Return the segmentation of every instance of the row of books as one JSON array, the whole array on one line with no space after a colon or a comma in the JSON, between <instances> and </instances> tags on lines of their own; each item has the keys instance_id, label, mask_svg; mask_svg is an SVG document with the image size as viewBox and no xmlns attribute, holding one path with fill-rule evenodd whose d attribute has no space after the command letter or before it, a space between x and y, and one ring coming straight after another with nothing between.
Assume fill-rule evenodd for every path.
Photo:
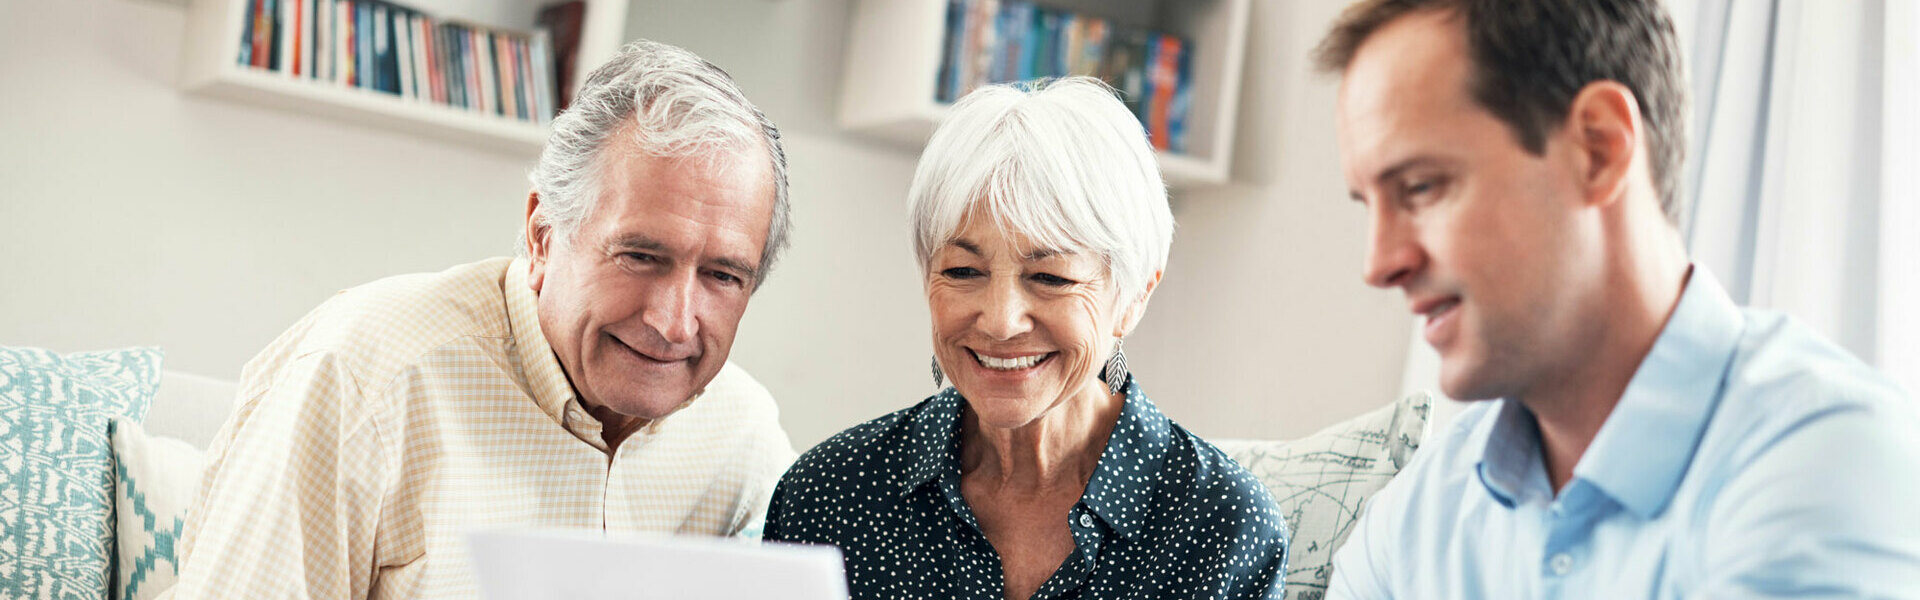
<instances>
[{"instance_id":1,"label":"row of books","mask_svg":"<svg viewBox=\"0 0 1920 600\"><path fill-rule=\"evenodd\" d=\"M1191 101L1191 42L1178 36L1142 29L1118 26L1098 17L1042 7L1028 0L949 0L946 15L946 36L936 90L937 101L950 103L982 85L1047 78L1086 75L1100 78L1121 92L1123 101L1143 123L1155 148L1175 152L1187 151L1186 128Z\"/></svg>"},{"instance_id":2,"label":"row of books","mask_svg":"<svg viewBox=\"0 0 1920 600\"><path fill-rule=\"evenodd\" d=\"M239 64L305 80L396 95L403 98L531 123L547 124L558 110L562 79L555 78L556 62L548 31L515 32L441 20L411 8L382 0L244 0L247 4L237 59Z\"/></svg>"}]
</instances>

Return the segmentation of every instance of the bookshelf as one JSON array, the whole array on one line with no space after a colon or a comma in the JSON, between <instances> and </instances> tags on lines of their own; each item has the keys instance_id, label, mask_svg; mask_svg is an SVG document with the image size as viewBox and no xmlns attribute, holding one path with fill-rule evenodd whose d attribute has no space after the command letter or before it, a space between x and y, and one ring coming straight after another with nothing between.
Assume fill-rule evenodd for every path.
<instances>
[{"instance_id":1,"label":"bookshelf","mask_svg":"<svg viewBox=\"0 0 1920 600\"><path fill-rule=\"evenodd\" d=\"M522 156L535 156L546 141L546 125L484 114L330 82L310 80L238 64L243 23L246 19L248 0L189 0L186 44L181 85L189 93L330 119L350 124L417 135L468 146ZM444 18L516 30L533 30L538 9L553 0L399 0L401 4ZM624 37L629 0L587 0L573 87L584 74L616 53Z\"/></svg>"},{"instance_id":2,"label":"bookshelf","mask_svg":"<svg viewBox=\"0 0 1920 600\"><path fill-rule=\"evenodd\" d=\"M843 128L899 147L919 150L951 107L936 100L947 27L947 0L858 0L851 14L838 117ZM1192 104L1187 123L1188 147L1186 153L1155 152L1165 179L1172 188L1225 184L1229 175L1251 0L1038 0L1042 7L1098 17L1120 26L1146 28L1181 36L1191 41Z\"/></svg>"}]
</instances>

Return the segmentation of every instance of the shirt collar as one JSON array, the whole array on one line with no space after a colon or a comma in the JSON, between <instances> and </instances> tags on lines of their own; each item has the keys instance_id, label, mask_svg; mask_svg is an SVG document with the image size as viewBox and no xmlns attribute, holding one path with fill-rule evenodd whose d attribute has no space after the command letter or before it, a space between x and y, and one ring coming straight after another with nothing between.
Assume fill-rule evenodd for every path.
<instances>
[{"instance_id":1,"label":"shirt collar","mask_svg":"<svg viewBox=\"0 0 1920 600\"><path fill-rule=\"evenodd\" d=\"M1080 500L1122 537L1131 538L1143 531L1158 472L1169 444L1171 423L1146 397L1138 384L1130 377L1126 387L1123 408L1109 437L1108 443ZM949 387L930 399L924 408L912 416L907 435L907 446L911 459L899 491L905 495L949 473L957 475L959 470L958 437L959 411L965 399L953 388Z\"/></svg>"},{"instance_id":2,"label":"shirt collar","mask_svg":"<svg viewBox=\"0 0 1920 600\"><path fill-rule=\"evenodd\" d=\"M1497 502L1510 509L1533 494L1548 493L1540 459L1538 429L1531 412L1518 402L1498 399L1499 404L1491 427L1487 433L1481 461L1477 465L1477 474L1482 484Z\"/></svg>"},{"instance_id":3,"label":"shirt collar","mask_svg":"<svg viewBox=\"0 0 1920 600\"><path fill-rule=\"evenodd\" d=\"M1138 383L1129 376L1122 413L1117 420L1101 457L1082 497L1082 502L1123 538L1133 538L1145 529L1159 471L1169 444L1171 423L1147 398Z\"/></svg>"},{"instance_id":4,"label":"shirt collar","mask_svg":"<svg viewBox=\"0 0 1920 600\"><path fill-rule=\"evenodd\" d=\"M1726 372L1744 330L1744 317L1716 279L1704 266L1696 265L1670 319L1574 471L1575 478L1587 480L1641 518L1653 518L1665 508L1685 474L1717 404Z\"/></svg>"},{"instance_id":5,"label":"shirt collar","mask_svg":"<svg viewBox=\"0 0 1920 600\"><path fill-rule=\"evenodd\" d=\"M905 444L911 460L905 476L902 480L900 493L904 495L931 481L936 480L948 470L958 472L957 440L959 409L962 400L955 388L948 387L929 399L922 409L912 414Z\"/></svg>"},{"instance_id":6,"label":"shirt collar","mask_svg":"<svg viewBox=\"0 0 1920 600\"><path fill-rule=\"evenodd\" d=\"M517 356L528 390L542 410L563 426L567 423L567 409L574 404L574 391L541 328L538 317L537 298L527 281L530 264L526 258L512 260L502 279L502 284L511 332L517 351Z\"/></svg>"}]
</instances>

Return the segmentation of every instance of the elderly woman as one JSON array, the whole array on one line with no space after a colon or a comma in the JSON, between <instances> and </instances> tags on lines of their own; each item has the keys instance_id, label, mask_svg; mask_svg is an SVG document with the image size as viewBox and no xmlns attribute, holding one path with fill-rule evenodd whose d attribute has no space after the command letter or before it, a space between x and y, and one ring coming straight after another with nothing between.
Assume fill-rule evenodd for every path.
<instances>
[{"instance_id":1,"label":"elderly woman","mask_svg":"<svg viewBox=\"0 0 1920 600\"><path fill-rule=\"evenodd\" d=\"M953 384L917 405L847 430L807 452L781 480L769 512L765 539L836 545L844 552L854 599L944 598L1280 598L1288 530L1264 487L1216 448L1164 417L1128 373L1119 342L1139 321L1165 265L1173 226L1163 184L1141 127L1107 87L1092 79L1072 78L1028 90L988 87L964 97L928 143L910 192L914 237L933 323L935 385Z\"/></svg>"}]
</instances>

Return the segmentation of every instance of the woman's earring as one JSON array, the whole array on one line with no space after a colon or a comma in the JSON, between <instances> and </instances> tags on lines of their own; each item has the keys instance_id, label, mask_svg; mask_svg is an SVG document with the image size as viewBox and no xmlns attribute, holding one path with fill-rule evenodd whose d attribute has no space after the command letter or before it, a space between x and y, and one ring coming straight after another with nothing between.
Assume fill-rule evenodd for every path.
<instances>
[{"instance_id":1,"label":"woman's earring","mask_svg":"<svg viewBox=\"0 0 1920 600\"><path fill-rule=\"evenodd\" d=\"M931 372L937 389L943 388L944 376L936 357L931 360Z\"/></svg>"},{"instance_id":2,"label":"woman's earring","mask_svg":"<svg viewBox=\"0 0 1920 600\"><path fill-rule=\"evenodd\" d=\"M1122 347L1125 339L1117 339L1115 351L1106 362L1101 372L1101 377L1112 393L1120 393L1125 386L1130 376Z\"/></svg>"}]
</instances>

